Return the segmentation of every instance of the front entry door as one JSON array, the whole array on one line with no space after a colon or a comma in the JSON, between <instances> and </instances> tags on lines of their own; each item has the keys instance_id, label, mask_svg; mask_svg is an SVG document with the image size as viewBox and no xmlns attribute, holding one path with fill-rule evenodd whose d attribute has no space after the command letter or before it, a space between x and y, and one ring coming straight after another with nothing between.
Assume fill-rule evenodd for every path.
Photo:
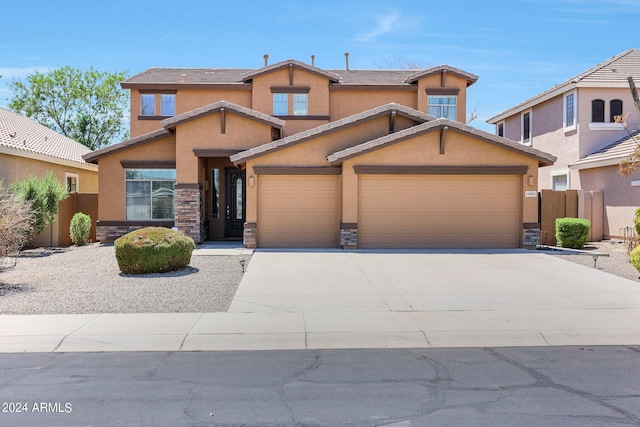
<instances>
[{"instance_id":1,"label":"front entry door","mask_svg":"<svg viewBox=\"0 0 640 427\"><path fill-rule=\"evenodd\" d=\"M245 197L246 188L245 181L245 172L235 168L226 168L226 175L226 237L242 237L243 233L243 226L246 218L245 211L246 202Z\"/></svg>"}]
</instances>

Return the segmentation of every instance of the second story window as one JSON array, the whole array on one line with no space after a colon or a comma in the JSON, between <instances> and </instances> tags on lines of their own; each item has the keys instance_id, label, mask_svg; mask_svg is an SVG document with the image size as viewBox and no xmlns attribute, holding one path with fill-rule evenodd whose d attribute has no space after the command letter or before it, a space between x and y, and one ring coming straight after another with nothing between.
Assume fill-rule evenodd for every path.
<instances>
[{"instance_id":1,"label":"second story window","mask_svg":"<svg viewBox=\"0 0 640 427\"><path fill-rule=\"evenodd\" d=\"M175 94L161 94L161 116L175 116Z\"/></svg>"},{"instance_id":2,"label":"second story window","mask_svg":"<svg viewBox=\"0 0 640 427\"><path fill-rule=\"evenodd\" d=\"M438 118L445 118L451 120L456 121L457 117L457 96L428 95L428 114L429 114Z\"/></svg>"},{"instance_id":3,"label":"second story window","mask_svg":"<svg viewBox=\"0 0 640 427\"><path fill-rule=\"evenodd\" d=\"M591 123L603 123L605 115L604 110L605 104L604 100L598 99L594 99L591 103L592 110L591 119Z\"/></svg>"},{"instance_id":4,"label":"second story window","mask_svg":"<svg viewBox=\"0 0 640 427\"><path fill-rule=\"evenodd\" d=\"M155 100L156 98L154 94L141 94L141 116L155 116Z\"/></svg>"},{"instance_id":5,"label":"second story window","mask_svg":"<svg viewBox=\"0 0 640 427\"><path fill-rule=\"evenodd\" d=\"M497 136L504 137L504 122L502 122L497 124Z\"/></svg>"},{"instance_id":6,"label":"second story window","mask_svg":"<svg viewBox=\"0 0 640 427\"><path fill-rule=\"evenodd\" d=\"M565 130L572 130L576 128L576 97L574 92L569 94L565 95L564 110L564 124Z\"/></svg>"},{"instance_id":7,"label":"second story window","mask_svg":"<svg viewBox=\"0 0 640 427\"><path fill-rule=\"evenodd\" d=\"M531 112L527 111L521 115L521 142L527 145L531 145Z\"/></svg>"},{"instance_id":8,"label":"second story window","mask_svg":"<svg viewBox=\"0 0 640 427\"><path fill-rule=\"evenodd\" d=\"M288 115L288 94L284 93L273 93L273 116L284 115Z\"/></svg>"},{"instance_id":9,"label":"second story window","mask_svg":"<svg viewBox=\"0 0 640 427\"><path fill-rule=\"evenodd\" d=\"M293 115L308 115L308 94L304 93L305 94L293 94L293 108L294 106Z\"/></svg>"},{"instance_id":10,"label":"second story window","mask_svg":"<svg viewBox=\"0 0 640 427\"><path fill-rule=\"evenodd\" d=\"M623 104L622 100L616 99L610 101L610 122L613 123L617 120L614 119L618 116L621 116L623 113Z\"/></svg>"}]
</instances>

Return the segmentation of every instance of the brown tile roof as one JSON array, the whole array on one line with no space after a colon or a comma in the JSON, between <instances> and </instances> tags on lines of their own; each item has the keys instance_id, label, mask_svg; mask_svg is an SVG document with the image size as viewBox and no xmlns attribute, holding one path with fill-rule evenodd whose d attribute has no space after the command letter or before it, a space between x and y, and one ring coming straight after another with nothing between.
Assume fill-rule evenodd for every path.
<instances>
[{"instance_id":1,"label":"brown tile roof","mask_svg":"<svg viewBox=\"0 0 640 427\"><path fill-rule=\"evenodd\" d=\"M122 83L123 88L138 88L157 85L178 86L230 85L250 88L249 80L256 76L290 64L326 77L331 81L331 87L350 86L404 86L411 87L420 77L440 71L444 69L467 78L471 84L477 80L477 76L450 66L443 65L426 70L326 70L311 66L295 60L288 60L258 69L231 69L209 68L151 68L133 76Z\"/></svg>"},{"instance_id":2,"label":"brown tile roof","mask_svg":"<svg viewBox=\"0 0 640 427\"><path fill-rule=\"evenodd\" d=\"M433 74L440 73L444 71L448 73L455 74L459 76L467 79L467 87L474 83L478 80L478 76L456 68L446 65L439 65L441 66L433 67L428 69L415 72L405 79L407 83L414 83L423 77Z\"/></svg>"},{"instance_id":3,"label":"brown tile roof","mask_svg":"<svg viewBox=\"0 0 640 427\"><path fill-rule=\"evenodd\" d=\"M160 139L170 135L172 135L172 133L164 129L159 129L119 143L111 145L101 149L92 152L83 156L86 161L90 163L97 163L98 159L104 155L125 149L129 147L142 144Z\"/></svg>"},{"instance_id":4,"label":"brown tile roof","mask_svg":"<svg viewBox=\"0 0 640 427\"><path fill-rule=\"evenodd\" d=\"M411 119L419 123L423 123L431 120L435 120L435 117L429 115L396 103L391 103L369 110L304 131L239 153L230 157L231 161L237 164L243 163L250 159L261 156L274 151L303 142L316 137L322 134L326 134L341 129L369 120L392 113L394 110L398 114Z\"/></svg>"},{"instance_id":5,"label":"brown tile roof","mask_svg":"<svg viewBox=\"0 0 640 427\"><path fill-rule=\"evenodd\" d=\"M43 160L50 158L49 162L54 163L70 162L75 163L80 167L93 166L86 163L82 156L92 152L89 148L30 119L24 116L4 108L0 108L0 149L3 148L20 153L27 157L31 155L36 155Z\"/></svg>"},{"instance_id":6,"label":"brown tile roof","mask_svg":"<svg viewBox=\"0 0 640 427\"><path fill-rule=\"evenodd\" d=\"M569 165L569 168L574 170L587 169L608 166L617 165L622 160L627 158L632 155L636 148L640 143L640 131L636 131L612 143L593 152Z\"/></svg>"},{"instance_id":7,"label":"brown tile roof","mask_svg":"<svg viewBox=\"0 0 640 427\"><path fill-rule=\"evenodd\" d=\"M329 155L326 159L333 165L339 165L345 160L376 150L385 146L400 142L414 137L420 135L444 128L480 139L491 144L513 151L520 153L538 160L541 166L547 166L551 165L555 162L556 157L536 149L521 144L480 130L464 124L446 119L438 119L432 121L420 124L349 148Z\"/></svg>"},{"instance_id":8,"label":"brown tile roof","mask_svg":"<svg viewBox=\"0 0 640 427\"><path fill-rule=\"evenodd\" d=\"M255 70L253 70L242 75L241 78L243 82L249 82L255 77L272 71L278 69L286 67L293 66L304 69L308 71L325 77L332 82L338 82L339 77L334 73L291 59L283 61Z\"/></svg>"},{"instance_id":9,"label":"brown tile roof","mask_svg":"<svg viewBox=\"0 0 640 427\"><path fill-rule=\"evenodd\" d=\"M162 126L166 129L170 129L174 128L178 125L205 115L217 112L223 109L257 120L278 128L283 128L286 122L273 116L271 116L224 100L211 104L207 105L179 115L162 120Z\"/></svg>"},{"instance_id":10,"label":"brown tile roof","mask_svg":"<svg viewBox=\"0 0 640 427\"><path fill-rule=\"evenodd\" d=\"M540 103L580 86L601 87L617 87L628 88L628 82L627 78L630 76L640 79L640 50L636 49L629 49L613 57L608 60L589 69L551 88L510 108L487 120L488 123L494 124L510 116L518 113Z\"/></svg>"}]
</instances>

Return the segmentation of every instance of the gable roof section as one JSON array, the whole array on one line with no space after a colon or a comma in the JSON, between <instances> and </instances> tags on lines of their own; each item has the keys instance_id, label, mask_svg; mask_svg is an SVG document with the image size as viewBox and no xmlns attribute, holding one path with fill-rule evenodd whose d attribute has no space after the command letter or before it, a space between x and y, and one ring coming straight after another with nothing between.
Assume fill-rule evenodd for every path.
<instances>
[{"instance_id":1,"label":"gable roof section","mask_svg":"<svg viewBox=\"0 0 640 427\"><path fill-rule=\"evenodd\" d=\"M229 111L269 125L280 129L286 125L284 121L275 117L226 101L221 101L166 119L162 121L163 129L156 130L122 142L104 148L83 156L87 162L96 163L100 157L138 145L150 142L172 135L171 131L181 124L201 117L210 114L224 110Z\"/></svg>"},{"instance_id":2,"label":"gable roof section","mask_svg":"<svg viewBox=\"0 0 640 427\"><path fill-rule=\"evenodd\" d=\"M346 160L400 142L443 128L479 139L483 141L502 148L519 153L537 160L541 166L547 166L551 165L555 162L556 157L541 151L501 137L496 136L461 123L445 119L439 119L432 121L417 125L410 128L369 141L329 155L326 159L333 165L339 165Z\"/></svg>"},{"instance_id":3,"label":"gable roof section","mask_svg":"<svg viewBox=\"0 0 640 427\"><path fill-rule=\"evenodd\" d=\"M391 103L369 110L298 133L239 153L231 156L230 160L236 164L244 163L248 160L276 151L283 148L289 147L319 136L345 128L395 112L400 115L413 120L417 122L422 123L437 119L432 116L396 103Z\"/></svg>"},{"instance_id":4,"label":"gable roof section","mask_svg":"<svg viewBox=\"0 0 640 427\"><path fill-rule=\"evenodd\" d=\"M158 67L148 69L129 78L121 83L122 88L140 88L162 86L173 86L177 85L184 86L195 86L197 87L211 85L236 85L240 87L245 86L250 89L250 85L243 82L241 76L253 70L250 69L229 69L207 68L159 68Z\"/></svg>"},{"instance_id":5,"label":"gable roof section","mask_svg":"<svg viewBox=\"0 0 640 427\"><path fill-rule=\"evenodd\" d=\"M244 74L240 77L243 82L248 82L256 77L270 72L279 69L293 66L327 78L331 82L335 83L339 81L339 76L333 73L304 63L293 59L289 59L255 70L254 70Z\"/></svg>"},{"instance_id":6,"label":"gable roof section","mask_svg":"<svg viewBox=\"0 0 640 427\"><path fill-rule=\"evenodd\" d=\"M631 156L638 146L640 139L640 130L632 133L602 148L595 151L569 165L570 169L575 170L588 169L601 167L618 165L621 161Z\"/></svg>"},{"instance_id":7,"label":"gable roof section","mask_svg":"<svg viewBox=\"0 0 640 427\"><path fill-rule=\"evenodd\" d=\"M160 129L139 136L92 152L83 156L86 161L90 163L96 163L99 158L105 155L120 151L130 147L150 142L163 138L173 134L165 129Z\"/></svg>"},{"instance_id":8,"label":"gable roof section","mask_svg":"<svg viewBox=\"0 0 640 427\"><path fill-rule=\"evenodd\" d=\"M627 78L631 76L640 78L640 50L636 49L629 49L592 68L541 93L511 108L510 108L487 120L488 123L493 124L505 119L510 116L514 115L575 88L576 87L611 87L628 88L628 82Z\"/></svg>"},{"instance_id":9,"label":"gable roof section","mask_svg":"<svg viewBox=\"0 0 640 427\"><path fill-rule=\"evenodd\" d=\"M406 83L414 83L426 76L430 75L444 72L453 74L463 78L467 78L467 86L470 86L478 80L478 76L450 66L444 64L439 66L415 72L406 78Z\"/></svg>"},{"instance_id":10,"label":"gable roof section","mask_svg":"<svg viewBox=\"0 0 640 427\"><path fill-rule=\"evenodd\" d=\"M162 124L165 129L172 129L181 124L196 119L205 115L215 113L224 110L230 111L235 113L264 123L280 129L284 127L285 121L277 118L227 101L218 101L218 102L204 106L182 114L162 120Z\"/></svg>"},{"instance_id":11,"label":"gable roof section","mask_svg":"<svg viewBox=\"0 0 640 427\"><path fill-rule=\"evenodd\" d=\"M22 115L0 107L0 152L7 154L76 167L95 171L96 167L87 163L82 156L93 152L89 148L61 134Z\"/></svg>"}]
</instances>

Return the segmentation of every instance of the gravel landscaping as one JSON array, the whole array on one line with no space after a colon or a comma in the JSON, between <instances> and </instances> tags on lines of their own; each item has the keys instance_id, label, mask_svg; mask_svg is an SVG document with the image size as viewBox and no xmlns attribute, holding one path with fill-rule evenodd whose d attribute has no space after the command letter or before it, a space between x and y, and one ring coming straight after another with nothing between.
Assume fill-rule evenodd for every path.
<instances>
[{"instance_id":1,"label":"gravel landscaping","mask_svg":"<svg viewBox=\"0 0 640 427\"><path fill-rule=\"evenodd\" d=\"M249 264L251 255L211 256L193 255L189 267L180 271L163 274L125 275L119 272L113 245L93 243L82 247L42 248L23 251L13 269L0 273L0 314L73 314L96 313L148 313L211 312L227 311L242 277L242 267L238 261L245 260L245 269Z\"/></svg>"},{"instance_id":2,"label":"gravel landscaping","mask_svg":"<svg viewBox=\"0 0 640 427\"><path fill-rule=\"evenodd\" d=\"M118 269L113 246L95 243L83 247L43 248L24 251L13 269L0 273L0 314L58 314L211 312L227 311L243 275L239 260L244 260L247 269L251 255L193 255L188 269L166 274L124 275ZM587 243L584 250L609 253L610 257L598 257L597 269L638 282L639 273L629 262L626 243L615 241ZM542 250L547 254L592 268L594 264L591 256L548 250Z\"/></svg>"}]
</instances>

